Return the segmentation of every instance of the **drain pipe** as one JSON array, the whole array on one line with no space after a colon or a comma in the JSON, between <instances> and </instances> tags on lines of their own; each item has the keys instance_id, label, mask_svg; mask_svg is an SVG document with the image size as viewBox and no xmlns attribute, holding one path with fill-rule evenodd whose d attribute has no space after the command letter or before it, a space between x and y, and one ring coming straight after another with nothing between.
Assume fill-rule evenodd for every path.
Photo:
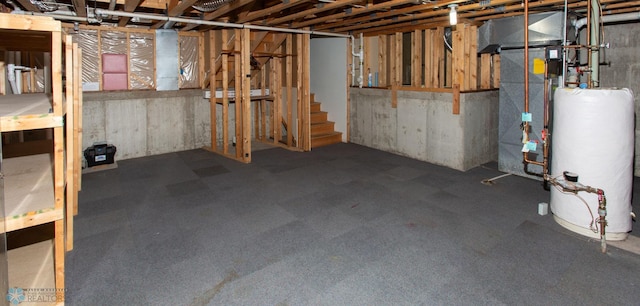
<instances>
[{"instance_id":1,"label":"drain pipe","mask_svg":"<svg viewBox=\"0 0 640 306\"><path fill-rule=\"evenodd\" d=\"M11 64L7 64L7 69L8 81L10 84L13 94L22 94L21 86L22 88L21 75L21 71L29 71L33 68Z\"/></svg>"},{"instance_id":2,"label":"drain pipe","mask_svg":"<svg viewBox=\"0 0 640 306\"><path fill-rule=\"evenodd\" d=\"M352 34L350 37L351 39L352 53L352 84L356 84L355 75L355 65L353 59L353 58L358 57L359 61L359 68L360 74L358 78L358 83L360 88L364 87L363 86L364 79L362 78L364 77L363 72L363 64L364 60L363 45L364 44L363 37L363 33L360 33L360 44L359 49L360 49L358 53L355 52L355 38Z\"/></svg>"}]
</instances>

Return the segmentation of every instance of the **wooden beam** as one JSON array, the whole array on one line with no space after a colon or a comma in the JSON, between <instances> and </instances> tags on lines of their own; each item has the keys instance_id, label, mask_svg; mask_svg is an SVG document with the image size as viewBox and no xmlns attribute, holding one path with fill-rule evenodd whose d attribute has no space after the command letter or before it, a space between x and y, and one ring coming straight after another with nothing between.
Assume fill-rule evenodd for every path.
<instances>
[{"instance_id":1,"label":"wooden beam","mask_svg":"<svg viewBox=\"0 0 640 306\"><path fill-rule=\"evenodd\" d=\"M72 0L73 5L77 16L80 17L87 17L86 7L86 3L85 0Z\"/></svg>"},{"instance_id":2,"label":"wooden beam","mask_svg":"<svg viewBox=\"0 0 640 306\"><path fill-rule=\"evenodd\" d=\"M355 20L356 19L344 20L345 27L335 27L332 31L339 33L353 31L366 28L377 27L396 23L416 21L431 19L435 17L442 17L448 15L448 10L433 10L433 8L440 5L426 4L421 7L417 6L412 6L405 8L391 11ZM481 9L482 5L478 3L467 5L462 5L457 8L458 14L460 16L462 12ZM495 5L521 2L521 0L493 0L491 5L495 6ZM406 14L418 10L423 11L422 13L412 14ZM461 3L467 1L447 1L447 3Z\"/></svg>"},{"instance_id":3,"label":"wooden beam","mask_svg":"<svg viewBox=\"0 0 640 306\"><path fill-rule=\"evenodd\" d=\"M274 13L277 13L298 5L301 4L310 2L312 0L291 0L287 1L282 1L282 3L268 7L261 10L250 12L244 17L239 19L236 23L246 23L263 17L268 16Z\"/></svg>"},{"instance_id":4,"label":"wooden beam","mask_svg":"<svg viewBox=\"0 0 640 306\"><path fill-rule=\"evenodd\" d=\"M206 13L202 19L209 21L225 15L229 13L234 10L235 10L255 1L256 0L237 0L226 4L221 7L210 13ZM199 26L198 24L188 24L180 30L183 31L188 31L193 29Z\"/></svg>"},{"instance_id":5,"label":"wooden beam","mask_svg":"<svg viewBox=\"0 0 640 306\"><path fill-rule=\"evenodd\" d=\"M334 0L336 1L321 5L317 5L316 8L309 9L292 14L282 17L267 21L267 25L278 25L299 18L312 15L326 11L336 9L359 2L362 0Z\"/></svg>"},{"instance_id":6,"label":"wooden beam","mask_svg":"<svg viewBox=\"0 0 640 306\"><path fill-rule=\"evenodd\" d=\"M41 12L40 9L34 4L30 2L32 1L26 0L17 0L17 1L26 11L35 12Z\"/></svg>"},{"instance_id":7,"label":"wooden beam","mask_svg":"<svg viewBox=\"0 0 640 306\"><path fill-rule=\"evenodd\" d=\"M167 15L170 17L175 17L180 16L188 9L199 0L183 0L179 2L179 4L177 0L170 0L168 6L168 11ZM157 22L153 24L150 28L154 29L158 29L162 27L167 21L163 20Z\"/></svg>"},{"instance_id":8,"label":"wooden beam","mask_svg":"<svg viewBox=\"0 0 640 306\"><path fill-rule=\"evenodd\" d=\"M141 2L141 0L125 0L124 11L127 12L132 12L138 7ZM118 26L121 27L125 27L131 18L129 17L122 17L119 19Z\"/></svg>"},{"instance_id":9,"label":"wooden beam","mask_svg":"<svg viewBox=\"0 0 640 306\"><path fill-rule=\"evenodd\" d=\"M323 17L315 18L303 22L293 23L292 26L293 28L297 28L309 26L329 21L334 20L351 17L375 11L385 10L395 6L403 5L409 3L415 3L415 0L391 0L376 4L367 4L361 7L355 7L340 13L328 15Z\"/></svg>"}]
</instances>

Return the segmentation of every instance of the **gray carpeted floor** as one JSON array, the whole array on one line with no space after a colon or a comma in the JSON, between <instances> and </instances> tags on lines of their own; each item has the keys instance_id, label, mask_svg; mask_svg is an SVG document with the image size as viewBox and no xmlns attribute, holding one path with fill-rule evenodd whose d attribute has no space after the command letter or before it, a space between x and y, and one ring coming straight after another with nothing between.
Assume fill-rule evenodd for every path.
<instances>
[{"instance_id":1,"label":"gray carpeted floor","mask_svg":"<svg viewBox=\"0 0 640 306\"><path fill-rule=\"evenodd\" d=\"M75 249L66 255L67 305L497 305L501 304L562 305L630 305L640 303L640 256L611 247L606 255L599 251L599 242L570 233L555 223L550 215L537 215L538 202L548 202L549 196L539 182L514 176L504 177L491 187L479 182L500 175L494 163L462 172L351 144L339 144L300 154L277 148L254 152L252 164L245 165L199 149L145 158L119 161L116 169L84 175L75 232Z\"/></svg>"}]
</instances>

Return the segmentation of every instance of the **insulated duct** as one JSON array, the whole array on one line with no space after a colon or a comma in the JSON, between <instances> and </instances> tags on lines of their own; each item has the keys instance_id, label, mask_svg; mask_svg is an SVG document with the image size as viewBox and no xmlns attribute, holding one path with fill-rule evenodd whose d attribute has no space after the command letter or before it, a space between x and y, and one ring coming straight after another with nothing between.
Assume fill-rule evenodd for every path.
<instances>
[{"instance_id":1,"label":"insulated duct","mask_svg":"<svg viewBox=\"0 0 640 306\"><path fill-rule=\"evenodd\" d=\"M199 11L206 12L211 12L218 9L219 8L224 5L232 2L236 0L199 0L191 7Z\"/></svg>"}]
</instances>

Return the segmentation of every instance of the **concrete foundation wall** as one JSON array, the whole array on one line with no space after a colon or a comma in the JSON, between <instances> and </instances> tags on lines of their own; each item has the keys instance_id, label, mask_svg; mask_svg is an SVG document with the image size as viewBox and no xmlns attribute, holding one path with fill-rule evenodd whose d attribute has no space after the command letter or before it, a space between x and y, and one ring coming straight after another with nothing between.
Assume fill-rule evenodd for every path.
<instances>
[{"instance_id":1,"label":"concrete foundation wall","mask_svg":"<svg viewBox=\"0 0 640 306\"><path fill-rule=\"evenodd\" d=\"M208 100L202 99L202 90L158 91L95 92L85 92L83 102L83 149L91 145L95 142L104 141L117 146L116 160L120 160L198 148L204 146L210 146L210 129L209 106Z\"/></svg>"},{"instance_id":2,"label":"concrete foundation wall","mask_svg":"<svg viewBox=\"0 0 640 306\"><path fill-rule=\"evenodd\" d=\"M463 171L497 159L498 99L498 91L461 94L461 115L452 115L452 94L445 93L398 91L397 108L391 108L391 91L382 89L368 89L351 88L351 107L350 111L351 121L351 142L393 153L398 154Z\"/></svg>"},{"instance_id":3,"label":"concrete foundation wall","mask_svg":"<svg viewBox=\"0 0 640 306\"><path fill-rule=\"evenodd\" d=\"M600 77L601 87L609 87L628 88L632 90L634 94L636 115L640 110L640 84L638 81L640 78L640 45L640 26L636 23L628 23L630 24L607 25L603 28L606 34L605 42L610 43L611 48L604 51L605 55L601 56L609 65L602 65L600 68ZM640 176L640 117L636 116L635 133L635 161L634 176Z\"/></svg>"}]
</instances>

